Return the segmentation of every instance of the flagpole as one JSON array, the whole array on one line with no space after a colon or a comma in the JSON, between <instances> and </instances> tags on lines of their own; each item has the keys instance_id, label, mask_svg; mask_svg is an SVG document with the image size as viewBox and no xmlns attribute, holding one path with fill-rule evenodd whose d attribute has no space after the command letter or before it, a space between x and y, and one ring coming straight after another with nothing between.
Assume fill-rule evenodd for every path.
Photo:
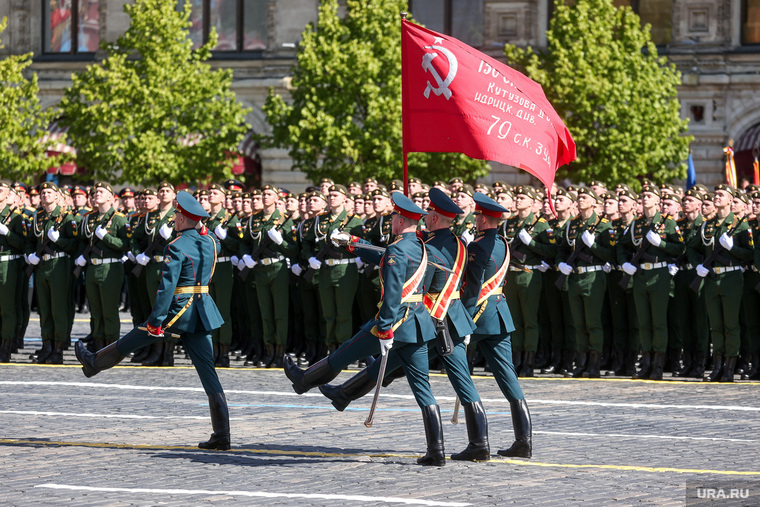
<instances>
[{"instance_id":1,"label":"flagpole","mask_svg":"<svg viewBox=\"0 0 760 507\"><path fill-rule=\"evenodd\" d=\"M403 175L404 195L409 197L408 159L408 155L405 144L406 144L404 133L407 127L403 115L403 106L402 108L402 142L403 164ZM403 39L401 45L402 59L403 63L405 60L405 53ZM406 12L401 12L400 15L402 24L406 20L407 14ZM403 87L402 85L402 104L405 98ZM402 62L402 73L403 73L404 67Z\"/></svg>"}]
</instances>

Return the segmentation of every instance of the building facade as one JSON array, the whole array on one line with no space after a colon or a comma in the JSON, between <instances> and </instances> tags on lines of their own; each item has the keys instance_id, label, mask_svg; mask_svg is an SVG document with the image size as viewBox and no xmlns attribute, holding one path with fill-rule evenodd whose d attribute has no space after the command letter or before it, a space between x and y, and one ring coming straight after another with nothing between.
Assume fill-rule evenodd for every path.
<instances>
[{"instance_id":1,"label":"building facade","mask_svg":"<svg viewBox=\"0 0 760 507\"><path fill-rule=\"evenodd\" d=\"M710 185L723 180L723 147L734 140L738 173L751 178L753 158L760 154L760 0L615 0L617 4L631 5L645 23L649 23L660 54L668 57L682 73L682 84L679 90L683 117L690 118L690 134L694 136L692 150L699 181ZM200 45L214 26L220 37L210 65L234 69L233 88L241 102L252 110L248 118L253 133L270 131L261 108L270 87L287 95L290 69L295 62L296 48L305 25L317 19L319 0L178 0L192 3L191 38ZM0 3L0 18L8 17L8 27L1 37L5 45L0 55L34 52L33 71L37 73L43 107L56 105L71 82L71 74L102 58L98 48L101 41L113 41L125 31L130 21L122 8L129 0L7 0ZM505 43L544 47L552 9L551 0L410 0L410 9L415 18L433 30L445 32L499 59ZM286 150L258 149L249 137L240 147L246 162L238 168L249 181L277 184L298 192L308 183L302 173L293 171ZM508 166L493 163L493 171L484 181L505 180L515 184L528 182L531 177Z\"/></svg>"}]
</instances>

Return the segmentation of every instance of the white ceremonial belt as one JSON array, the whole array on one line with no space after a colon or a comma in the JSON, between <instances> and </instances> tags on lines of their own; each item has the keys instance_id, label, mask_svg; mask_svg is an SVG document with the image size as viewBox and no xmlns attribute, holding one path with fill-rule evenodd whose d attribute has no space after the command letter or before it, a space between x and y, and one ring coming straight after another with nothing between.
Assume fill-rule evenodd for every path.
<instances>
[{"instance_id":1,"label":"white ceremonial belt","mask_svg":"<svg viewBox=\"0 0 760 507\"><path fill-rule=\"evenodd\" d=\"M267 258L261 258L259 261L260 264L265 266L280 262L284 260L284 256L277 256L279 257Z\"/></svg>"},{"instance_id":2,"label":"white ceremonial belt","mask_svg":"<svg viewBox=\"0 0 760 507\"><path fill-rule=\"evenodd\" d=\"M60 258L65 256L67 255L63 252L58 252L58 253L50 255L45 253L42 257L43 262L44 261L48 261L53 259Z\"/></svg>"},{"instance_id":3,"label":"white ceremonial belt","mask_svg":"<svg viewBox=\"0 0 760 507\"><path fill-rule=\"evenodd\" d=\"M713 267L712 269L715 274L720 274L738 270L742 269L741 268L741 266L727 266L725 267Z\"/></svg>"},{"instance_id":4,"label":"white ceremonial belt","mask_svg":"<svg viewBox=\"0 0 760 507\"><path fill-rule=\"evenodd\" d=\"M111 258L93 258L89 260L92 265L94 265L107 264L119 262L121 261L121 259Z\"/></svg>"},{"instance_id":5,"label":"white ceremonial belt","mask_svg":"<svg viewBox=\"0 0 760 507\"><path fill-rule=\"evenodd\" d=\"M10 261L18 259L22 257L21 255L0 255L0 262Z\"/></svg>"},{"instance_id":6,"label":"white ceremonial belt","mask_svg":"<svg viewBox=\"0 0 760 507\"><path fill-rule=\"evenodd\" d=\"M603 266L595 265L593 266L589 266L577 267L575 271L579 274L596 271L603 270Z\"/></svg>"},{"instance_id":7,"label":"white ceremonial belt","mask_svg":"<svg viewBox=\"0 0 760 507\"><path fill-rule=\"evenodd\" d=\"M345 259L325 259L324 263L328 266L334 266L344 264L354 263L356 262L356 258L347 258Z\"/></svg>"},{"instance_id":8,"label":"white ceremonial belt","mask_svg":"<svg viewBox=\"0 0 760 507\"><path fill-rule=\"evenodd\" d=\"M665 267L667 266L667 262L660 262L656 263L641 263L639 267L644 270L651 270Z\"/></svg>"},{"instance_id":9,"label":"white ceremonial belt","mask_svg":"<svg viewBox=\"0 0 760 507\"><path fill-rule=\"evenodd\" d=\"M231 257L227 256L228 257L218 257L217 259L217 263L229 262L231 261Z\"/></svg>"}]
</instances>

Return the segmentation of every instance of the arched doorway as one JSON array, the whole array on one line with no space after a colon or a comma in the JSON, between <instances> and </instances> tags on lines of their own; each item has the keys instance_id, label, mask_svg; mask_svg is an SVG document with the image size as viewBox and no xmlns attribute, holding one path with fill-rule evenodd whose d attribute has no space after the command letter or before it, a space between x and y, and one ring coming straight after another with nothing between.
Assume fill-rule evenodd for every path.
<instances>
[{"instance_id":1,"label":"arched doorway","mask_svg":"<svg viewBox=\"0 0 760 507\"><path fill-rule=\"evenodd\" d=\"M734 147L735 162L738 179L747 178L751 184L754 180L754 173L753 164L756 158L760 157L760 123L757 123L745 131L739 138Z\"/></svg>"}]
</instances>

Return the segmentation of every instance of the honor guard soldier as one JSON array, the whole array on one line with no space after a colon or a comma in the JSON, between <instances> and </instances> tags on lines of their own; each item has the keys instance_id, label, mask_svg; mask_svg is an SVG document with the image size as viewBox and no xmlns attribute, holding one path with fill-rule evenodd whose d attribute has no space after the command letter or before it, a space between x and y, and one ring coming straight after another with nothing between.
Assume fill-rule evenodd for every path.
<instances>
[{"instance_id":1,"label":"honor guard soldier","mask_svg":"<svg viewBox=\"0 0 760 507\"><path fill-rule=\"evenodd\" d=\"M567 277L568 298L575 329L577 358L576 367L572 373L573 377L599 378L601 358L604 342L604 335L602 325L602 312L603 302L606 295L606 275L603 264L615 262L615 248L610 244L611 228L609 221L596 213L597 197L592 188L581 188L578 192L578 203L579 215L567 224L557 259L559 271Z\"/></svg>"},{"instance_id":2,"label":"honor guard soldier","mask_svg":"<svg viewBox=\"0 0 760 507\"><path fill-rule=\"evenodd\" d=\"M639 325L639 332L642 351L640 370L632 378L661 380L663 371L668 341L667 311L671 277L668 266L684 251L683 239L674 220L668 216L662 216L659 211L660 191L656 185L643 185L641 195L643 212L624 233L619 242L617 256L623 271L633 279L633 293Z\"/></svg>"},{"instance_id":3,"label":"honor guard soldier","mask_svg":"<svg viewBox=\"0 0 760 507\"><path fill-rule=\"evenodd\" d=\"M410 386L417 402L422 410L427 442L427 454L417 461L422 465L445 466L445 457L442 425L439 408L430 388L428 377L428 350L426 342L434 339L435 329L431 318L423 303L423 282L427 264L427 255L423 242L417 238L416 229L419 219L426 213L398 191L391 196L397 213L393 215L393 232L399 238L382 253L369 252L374 255L361 254L380 266L380 275L383 280L383 294L379 310L375 318L362 326L359 332L329 356L321 360L304 371L297 367L289 357L285 357L285 372L297 393L302 394L310 389L327 383L353 362L377 353L387 354L393 346L400 358ZM335 231L330 238L345 242L347 238L354 243L360 241L347 231ZM347 311L351 306L344 306L342 310Z\"/></svg>"},{"instance_id":4,"label":"honor guard soldier","mask_svg":"<svg viewBox=\"0 0 760 507\"><path fill-rule=\"evenodd\" d=\"M510 246L511 256L509 271L504 291L509 307L512 312L516 327L512 341L515 367L521 376L532 376L535 357L539 340L538 311L542 285L541 270L549 266L542 265L542 257L545 253L537 239L548 227L546 220L534 214L533 207L537 197L534 188L527 186L519 186L514 189L516 214L504 223L502 228L503 234ZM525 357L521 357L524 351Z\"/></svg>"},{"instance_id":5,"label":"honor guard soldier","mask_svg":"<svg viewBox=\"0 0 760 507\"><path fill-rule=\"evenodd\" d=\"M695 265L696 274L704 280L704 292L713 345L713 370L705 380L712 381L733 382L736 362L740 346L739 314L744 281L742 264L755 262L755 248L751 229L747 221L736 217L730 210L735 190L726 184L715 186L714 201L716 215L702 224L699 234L692 237L687 249L687 255L690 263Z\"/></svg>"},{"instance_id":6,"label":"honor guard soldier","mask_svg":"<svg viewBox=\"0 0 760 507\"><path fill-rule=\"evenodd\" d=\"M709 344L709 329L703 288L704 284L699 282L696 292L690 288L690 284L697 278L696 266L690 263L685 252L678 259L678 271L674 277L674 296L676 303L676 325L681 337L683 352L683 367L677 376L703 379ZM686 191L682 200L683 218L678 220L677 224L687 246L694 242L699 234L704 220L700 212L702 199L700 192L692 188Z\"/></svg>"},{"instance_id":7,"label":"honor guard soldier","mask_svg":"<svg viewBox=\"0 0 760 507\"><path fill-rule=\"evenodd\" d=\"M113 191L109 184L100 182L94 185L93 194L93 203L97 208L82 218L80 241L75 256L75 265L85 270L85 288L90 305L93 339L96 350L119 339L120 330L119 307L124 274L124 270L121 258L130 247L126 228L127 218L113 208Z\"/></svg>"},{"instance_id":8,"label":"honor guard soldier","mask_svg":"<svg viewBox=\"0 0 760 507\"><path fill-rule=\"evenodd\" d=\"M222 186L214 183L208 186L209 217L205 223L206 227L213 232L219 241L221 246L217 261L215 274L209 285L210 293L215 302L224 322L221 327L213 331L212 336L215 355L215 366L222 367L229 367L229 354L232 341L231 306L232 302L234 268L230 259L239 249L242 231L238 226L238 219L224 208L226 192Z\"/></svg>"},{"instance_id":9,"label":"honor guard soldier","mask_svg":"<svg viewBox=\"0 0 760 507\"><path fill-rule=\"evenodd\" d=\"M760 380L760 316L756 310L760 305L760 295L757 290L760 285L760 253L756 245L754 262L748 263L745 277L744 292L742 302L745 313L748 317L747 328L748 353L751 366L742 376L742 380ZM745 189L749 192L748 197L751 202L751 219L748 219L753 238L760 236L760 193L754 185L750 185Z\"/></svg>"},{"instance_id":10,"label":"honor guard soldier","mask_svg":"<svg viewBox=\"0 0 760 507\"><path fill-rule=\"evenodd\" d=\"M507 302L502 290L509 268L509 248L505 239L498 234L497 229L500 218L506 210L484 194L479 193L474 196L476 204L476 224L478 232L476 239L468 245L468 256L466 276L462 297L462 302L478 327L472 334L471 343L478 348L485 358L500 389L509 402L515 437L515 441L510 448L497 451L501 456L530 458L532 454L532 428L530 416L513 364L510 335L515 329Z\"/></svg>"},{"instance_id":11,"label":"honor guard soldier","mask_svg":"<svg viewBox=\"0 0 760 507\"><path fill-rule=\"evenodd\" d=\"M10 203L18 197L7 182L0 182L0 363L10 362L12 350L17 349L17 332L21 315L18 294L19 281L23 278L22 261L27 239L27 229L23 215L18 209L14 209ZM9 199L12 193L13 197Z\"/></svg>"},{"instance_id":12,"label":"honor guard soldier","mask_svg":"<svg viewBox=\"0 0 760 507\"><path fill-rule=\"evenodd\" d=\"M182 191L177 194L177 215L173 224L178 234L177 238L168 244L163 252L164 258L161 279L152 311L144 325L135 328L117 341L91 354L80 340L74 349L86 377L90 377L119 363L127 354L144 346L163 340L165 332L181 336L185 349L190 357L208 397L213 431L209 441L200 443L199 448L226 450L230 448L230 434L228 410L225 396L214 367L211 332L221 326L223 322L207 287L213 276L219 247L216 239L199 221L209 215L189 193Z\"/></svg>"},{"instance_id":13,"label":"honor guard soldier","mask_svg":"<svg viewBox=\"0 0 760 507\"><path fill-rule=\"evenodd\" d=\"M69 256L74 250L78 241L78 233L74 219L58 205L59 195L57 186L49 181L40 185L41 207L33 217L31 229L35 239L27 244L27 261L34 271L35 285L37 293L43 349L37 359L37 363L62 364L64 342L69 343L69 288L71 281L71 260Z\"/></svg>"},{"instance_id":14,"label":"honor guard soldier","mask_svg":"<svg viewBox=\"0 0 760 507\"><path fill-rule=\"evenodd\" d=\"M466 244L473 240L475 235L475 220L473 212L475 207L473 197L474 191L470 185L463 184L456 187L458 191L453 195L455 203L465 212L457 216L452 223L452 232L458 237L462 238Z\"/></svg>"}]
</instances>

